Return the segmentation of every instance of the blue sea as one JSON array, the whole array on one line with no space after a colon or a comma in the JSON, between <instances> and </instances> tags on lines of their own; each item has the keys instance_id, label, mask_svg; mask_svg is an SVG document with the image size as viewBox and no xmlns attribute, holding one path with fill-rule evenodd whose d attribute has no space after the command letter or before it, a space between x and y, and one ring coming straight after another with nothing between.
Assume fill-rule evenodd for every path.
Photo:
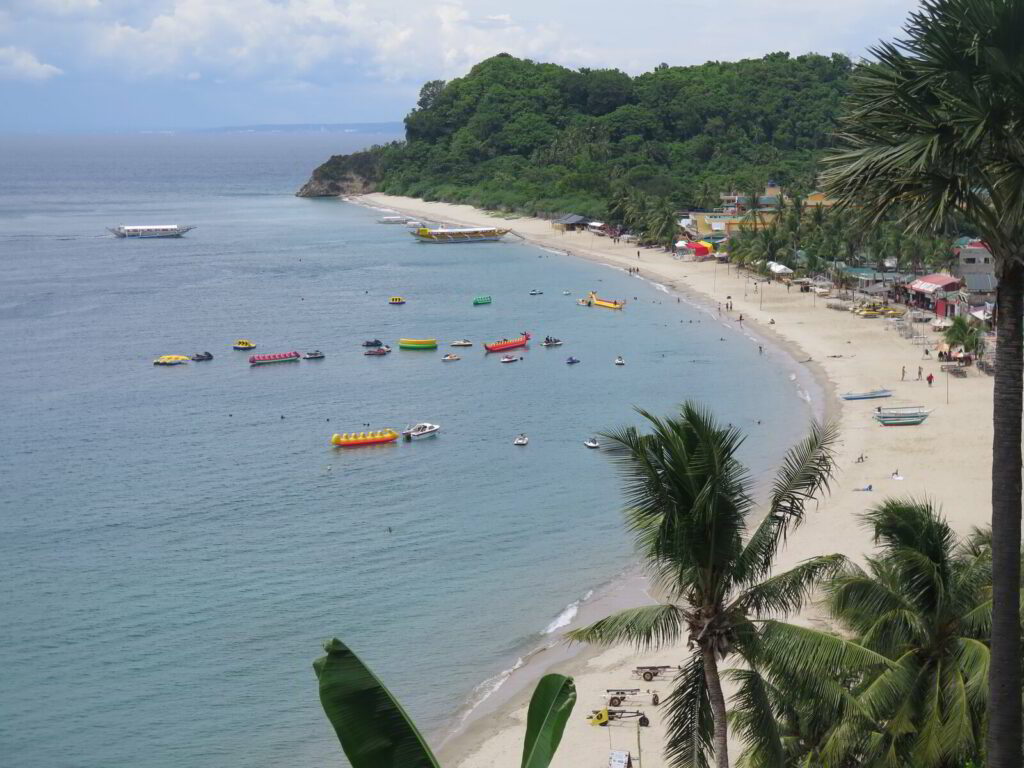
<instances>
[{"instance_id":1,"label":"blue sea","mask_svg":"<svg viewBox=\"0 0 1024 768\"><path fill-rule=\"evenodd\" d=\"M21 768L195 768L340 765L340 748L319 706L311 664L326 637L340 636L369 662L436 742L490 679L563 625L574 602L599 592L634 560L623 525L621 484L606 456L581 444L599 430L638 422L633 405L666 414L685 398L697 398L749 433L743 457L760 478L804 431L811 411L780 351L758 354L757 345L704 310L623 272L515 242L448 245L418 245L403 227L377 224L380 212L334 200L298 199L292 194L327 156L381 140L365 135L252 133L0 138L0 331L2 435L0 478L0 763ZM343 452L328 445L331 433L419 422L442 424L439 438ZM479 344L525 331L565 339L561 349L531 345L517 364L503 365ZM254 368L230 344L239 336L253 339L262 353L321 348L323 361ZM104 230L119 223L182 223L198 227L177 240L118 241ZM435 352L395 351L386 358L363 357L361 341L376 337L393 344L401 336L439 338L445 345ZM574 301L588 290L630 302L623 312L581 308ZM172 368L153 367L155 356L208 350L215 360ZM455 363L440 362L448 341L466 336L476 343ZM491 306L471 306L477 294L491 294ZM521 431L531 438L525 449L511 445ZM388 306L390 295L405 296L405 306Z\"/></svg>"}]
</instances>

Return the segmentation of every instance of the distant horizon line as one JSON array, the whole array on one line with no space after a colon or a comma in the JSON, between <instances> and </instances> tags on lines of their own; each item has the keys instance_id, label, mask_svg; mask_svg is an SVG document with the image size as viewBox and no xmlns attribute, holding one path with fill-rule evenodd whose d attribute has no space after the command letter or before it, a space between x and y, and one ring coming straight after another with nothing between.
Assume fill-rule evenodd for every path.
<instances>
[{"instance_id":1,"label":"distant horizon line","mask_svg":"<svg viewBox=\"0 0 1024 768\"><path fill-rule=\"evenodd\" d=\"M187 127L169 128L165 127L143 128L110 128L51 130L0 130L0 136L78 135L144 135L161 134L165 135L195 133L339 133L404 134L404 124L402 120L341 123L263 123L206 127Z\"/></svg>"}]
</instances>

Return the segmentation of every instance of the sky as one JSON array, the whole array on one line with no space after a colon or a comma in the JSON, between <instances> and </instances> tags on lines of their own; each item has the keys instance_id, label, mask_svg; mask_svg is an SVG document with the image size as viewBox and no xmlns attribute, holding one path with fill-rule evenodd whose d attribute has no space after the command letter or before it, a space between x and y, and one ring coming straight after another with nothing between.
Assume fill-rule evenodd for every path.
<instances>
[{"instance_id":1,"label":"sky","mask_svg":"<svg viewBox=\"0 0 1024 768\"><path fill-rule=\"evenodd\" d=\"M587 0L442 0L0 0L0 133L177 129L259 124L399 121L411 109L423 81L459 77L479 60L500 52L575 67L615 67L635 75L664 62L677 65L756 57L775 51L843 53L858 59L875 42L898 35L914 0Z\"/></svg>"}]
</instances>

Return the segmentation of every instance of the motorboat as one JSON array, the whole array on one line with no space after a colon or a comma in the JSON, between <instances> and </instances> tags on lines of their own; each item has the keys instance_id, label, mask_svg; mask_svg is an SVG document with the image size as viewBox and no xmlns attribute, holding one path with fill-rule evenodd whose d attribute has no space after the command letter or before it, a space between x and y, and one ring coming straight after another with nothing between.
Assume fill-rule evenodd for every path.
<instances>
[{"instance_id":1,"label":"motorboat","mask_svg":"<svg viewBox=\"0 0 1024 768\"><path fill-rule=\"evenodd\" d=\"M447 353L442 357L442 361L447 362L457 361L461 359L459 355L452 353Z\"/></svg>"},{"instance_id":2,"label":"motorboat","mask_svg":"<svg viewBox=\"0 0 1024 768\"><path fill-rule=\"evenodd\" d=\"M555 337L546 336L544 340L541 345L543 347L554 347L562 345L563 341Z\"/></svg>"},{"instance_id":3,"label":"motorboat","mask_svg":"<svg viewBox=\"0 0 1024 768\"><path fill-rule=\"evenodd\" d=\"M529 439L525 433L521 433L519 436L514 439L513 444L517 446L525 446L529 443Z\"/></svg>"},{"instance_id":4,"label":"motorboat","mask_svg":"<svg viewBox=\"0 0 1024 768\"><path fill-rule=\"evenodd\" d=\"M383 342L377 338L372 340L367 340L362 343L362 347L379 347L383 346Z\"/></svg>"},{"instance_id":5,"label":"motorboat","mask_svg":"<svg viewBox=\"0 0 1024 768\"><path fill-rule=\"evenodd\" d=\"M566 359L566 364L570 365L574 365L580 363L581 361L577 358L571 356Z\"/></svg>"},{"instance_id":6,"label":"motorboat","mask_svg":"<svg viewBox=\"0 0 1024 768\"><path fill-rule=\"evenodd\" d=\"M860 400L886 398L891 397L894 391L887 389L877 389L864 392L849 392L841 395L842 399L847 400Z\"/></svg>"},{"instance_id":7,"label":"motorboat","mask_svg":"<svg viewBox=\"0 0 1024 768\"><path fill-rule=\"evenodd\" d=\"M120 238L179 238L196 227L189 225L176 225L121 225L107 228L111 233Z\"/></svg>"},{"instance_id":8,"label":"motorboat","mask_svg":"<svg viewBox=\"0 0 1024 768\"><path fill-rule=\"evenodd\" d=\"M383 430L346 433L332 435L331 444L337 447L357 447L382 444L394 442L398 439L398 432L393 429L385 429Z\"/></svg>"},{"instance_id":9,"label":"motorboat","mask_svg":"<svg viewBox=\"0 0 1024 768\"><path fill-rule=\"evenodd\" d=\"M383 346L370 348L363 352L365 356L385 356L391 352L391 347L385 345L381 345Z\"/></svg>"},{"instance_id":10,"label":"motorboat","mask_svg":"<svg viewBox=\"0 0 1024 768\"><path fill-rule=\"evenodd\" d=\"M319 350L314 350L304 354L303 359L308 360L313 360L324 359L326 355Z\"/></svg>"},{"instance_id":11,"label":"motorboat","mask_svg":"<svg viewBox=\"0 0 1024 768\"><path fill-rule=\"evenodd\" d=\"M511 355L507 354L503 355L500 361L502 363L513 363L518 362L521 358Z\"/></svg>"},{"instance_id":12,"label":"motorboat","mask_svg":"<svg viewBox=\"0 0 1024 768\"><path fill-rule=\"evenodd\" d=\"M492 352L505 351L516 348L528 346L527 345L532 336L527 332L523 332L519 337L512 339L504 339L490 343L485 343L483 346L487 352Z\"/></svg>"},{"instance_id":13,"label":"motorboat","mask_svg":"<svg viewBox=\"0 0 1024 768\"><path fill-rule=\"evenodd\" d=\"M472 342L467 339L461 339L450 343L450 347L469 347L473 346Z\"/></svg>"},{"instance_id":14,"label":"motorboat","mask_svg":"<svg viewBox=\"0 0 1024 768\"><path fill-rule=\"evenodd\" d=\"M213 359L212 353L206 351L204 352L195 354L191 358L191 360L196 362L203 361L209 361Z\"/></svg>"},{"instance_id":15,"label":"motorboat","mask_svg":"<svg viewBox=\"0 0 1024 768\"><path fill-rule=\"evenodd\" d=\"M402 305L406 303L405 299L399 296L393 296L389 298L389 305L396 306Z\"/></svg>"},{"instance_id":16,"label":"motorboat","mask_svg":"<svg viewBox=\"0 0 1024 768\"><path fill-rule=\"evenodd\" d=\"M237 339L233 345L233 349L241 351L251 350L256 348L256 344L250 340L246 339Z\"/></svg>"},{"instance_id":17,"label":"motorboat","mask_svg":"<svg viewBox=\"0 0 1024 768\"><path fill-rule=\"evenodd\" d=\"M542 295L543 293L544 292L536 289L534 289L529 292L529 295L533 296Z\"/></svg>"},{"instance_id":18,"label":"motorboat","mask_svg":"<svg viewBox=\"0 0 1024 768\"><path fill-rule=\"evenodd\" d=\"M571 295L571 291L565 290L562 293L563 296L567 296Z\"/></svg>"},{"instance_id":19,"label":"motorboat","mask_svg":"<svg viewBox=\"0 0 1024 768\"><path fill-rule=\"evenodd\" d=\"M164 366L172 366L176 365L187 364L190 360L189 356L177 355L165 355L159 357L153 361L153 365Z\"/></svg>"},{"instance_id":20,"label":"motorboat","mask_svg":"<svg viewBox=\"0 0 1024 768\"><path fill-rule=\"evenodd\" d=\"M596 449L600 448L600 444L596 437L592 437L585 440L584 443L585 446L590 449Z\"/></svg>"},{"instance_id":21,"label":"motorboat","mask_svg":"<svg viewBox=\"0 0 1024 768\"><path fill-rule=\"evenodd\" d=\"M615 366L622 366L626 365L624 360L621 356L617 356L614 362Z\"/></svg>"},{"instance_id":22,"label":"motorboat","mask_svg":"<svg viewBox=\"0 0 1024 768\"><path fill-rule=\"evenodd\" d=\"M434 437L439 433L440 425L423 422L415 425L406 427L402 432L403 438L408 441Z\"/></svg>"}]
</instances>

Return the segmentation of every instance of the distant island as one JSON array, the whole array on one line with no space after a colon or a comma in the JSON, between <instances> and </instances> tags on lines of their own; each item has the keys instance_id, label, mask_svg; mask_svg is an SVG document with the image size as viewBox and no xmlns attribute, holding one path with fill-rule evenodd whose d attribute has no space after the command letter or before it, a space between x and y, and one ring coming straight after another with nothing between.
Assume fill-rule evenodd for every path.
<instances>
[{"instance_id":1,"label":"distant island","mask_svg":"<svg viewBox=\"0 0 1024 768\"><path fill-rule=\"evenodd\" d=\"M721 189L750 189L770 179L788 187L813 189L820 152L828 147L841 99L847 89L852 63L843 55L773 53L762 58L685 67L662 65L635 78L616 70L574 69L499 54L476 65L466 76L448 82L431 80L422 87L417 105L405 119L405 139L351 154L334 156L316 169L299 196L332 196L376 191L540 215L571 211L603 216L613 196L630 189L681 208L717 205Z\"/></svg>"}]
</instances>

